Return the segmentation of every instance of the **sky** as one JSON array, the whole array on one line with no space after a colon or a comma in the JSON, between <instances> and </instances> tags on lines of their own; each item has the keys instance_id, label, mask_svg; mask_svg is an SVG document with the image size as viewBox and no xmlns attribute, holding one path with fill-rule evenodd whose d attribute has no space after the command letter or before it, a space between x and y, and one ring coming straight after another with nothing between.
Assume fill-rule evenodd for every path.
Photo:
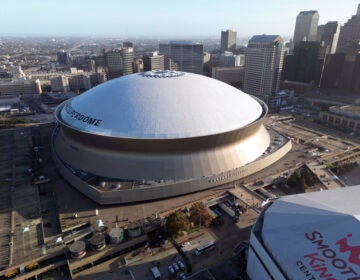
<instances>
[{"instance_id":1,"label":"sky","mask_svg":"<svg viewBox=\"0 0 360 280\"><path fill-rule=\"evenodd\" d=\"M127 38L188 38L220 36L221 30L232 29L238 31L238 37L246 37L258 34L276 34L286 37L293 35L296 17L300 11L309 10L317 10L320 15L319 25L331 21L340 21L345 22L355 13L360 0L216 0L111 0L0 0L0 36L100 36L115 36Z\"/></svg>"}]
</instances>

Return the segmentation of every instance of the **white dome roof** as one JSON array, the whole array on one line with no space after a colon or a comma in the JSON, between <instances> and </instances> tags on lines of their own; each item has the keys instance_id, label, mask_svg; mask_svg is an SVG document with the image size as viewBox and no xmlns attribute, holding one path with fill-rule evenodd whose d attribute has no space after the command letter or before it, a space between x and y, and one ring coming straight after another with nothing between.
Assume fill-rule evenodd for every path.
<instances>
[{"instance_id":1,"label":"white dome roof","mask_svg":"<svg viewBox=\"0 0 360 280\"><path fill-rule=\"evenodd\" d=\"M231 86L214 79L195 74L172 71L157 71L127 75L102 84L66 102L60 113L61 120L73 128L90 133L115 137L149 139L165 139L195 137L217 134L238 129L255 121L262 115L263 108L255 99Z\"/></svg>"}]
</instances>

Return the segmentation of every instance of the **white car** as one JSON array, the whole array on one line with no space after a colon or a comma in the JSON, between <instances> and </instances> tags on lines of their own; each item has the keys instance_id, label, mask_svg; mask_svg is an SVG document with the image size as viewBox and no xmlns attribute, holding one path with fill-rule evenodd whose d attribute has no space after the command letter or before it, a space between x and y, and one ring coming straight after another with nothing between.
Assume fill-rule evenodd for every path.
<instances>
[{"instance_id":1,"label":"white car","mask_svg":"<svg viewBox=\"0 0 360 280\"><path fill-rule=\"evenodd\" d=\"M188 242L184 242L182 245L182 247L185 247L190 245L192 243Z\"/></svg>"}]
</instances>

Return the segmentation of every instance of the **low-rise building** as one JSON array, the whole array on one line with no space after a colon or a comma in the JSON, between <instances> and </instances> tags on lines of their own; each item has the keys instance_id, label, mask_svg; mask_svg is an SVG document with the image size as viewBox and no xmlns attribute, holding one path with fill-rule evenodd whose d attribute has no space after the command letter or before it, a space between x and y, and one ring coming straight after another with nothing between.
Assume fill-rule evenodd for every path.
<instances>
[{"instance_id":1,"label":"low-rise building","mask_svg":"<svg viewBox=\"0 0 360 280\"><path fill-rule=\"evenodd\" d=\"M13 105L20 102L20 97L18 96L1 96L0 99L0 113L5 113L10 111Z\"/></svg>"},{"instance_id":2,"label":"low-rise building","mask_svg":"<svg viewBox=\"0 0 360 280\"><path fill-rule=\"evenodd\" d=\"M92 87L96 86L106 81L106 76L105 72L96 72L91 74L90 73L90 77L91 87Z\"/></svg>"},{"instance_id":3,"label":"low-rise building","mask_svg":"<svg viewBox=\"0 0 360 280\"><path fill-rule=\"evenodd\" d=\"M67 76L63 75L61 76L54 77L50 79L51 84L51 88L53 92L66 92L70 90L69 87L69 81Z\"/></svg>"},{"instance_id":4,"label":"low-rise building","mask_svg":"<svg viewBox=\"0 0 360 280\"><path fill-rule=\"evenodd\" d=\"M319 117L319 121L336 127L342 130L351 131L360 133L360 105L349 105L347 106L333 106L329 108L329 111L324 111L320 112Z\"/></svg>"},{"instance_id":5,"label":"low-rise building","mask_svg":"<svg viewBox=\"0 0 360 280\"><path fill-rule=\"evenodd\" d=\"M69 87L71 91L76 92L81 92L87 90L91 88L90 76L82 73L81 74L73 75L69 76Z\"/></svg>"},{"instance_id":6,"label":"low-rise building","mask_svg":"<svg viewBox=\"0 0 360 280\"><path fill-rule=\"evenodd\" d=\"M17 78L19 79L15 79L8 81L9 80L4 81L0 81L0 95L12 95L31 94L37 94L42 93L42 92L39 79L34 80L30 80L22 78Z\"/></svg>"},{"instance_id":7,"label":"low-rise building","mask_svg":"<svg viewBox=\"0 0 360 280\"><path fill-rule=\"evenodd\" d=\"M245 55L235 55L231 52L226 51L220 55L219 64L220 67L235 67L244 66L245 64Z\"/></svg>"},{"instance_id":8,"label":"low-rise building","mask_svg":"<svg viewBox=\"0 0 360 280\"><path fill-rule=\"evenodd\" d=\"M69 73L55 77L51 78L51 86L52 92L59 92L76 91L81 92L90 88L98 85L106 81L106 76L105 72L84 72L78 71L70 75Z\"/></svg>"},{"instance_id":9,"label":"low-rise building","mask_svg":"<svg viewBox=\"0 0 360 280\"><path fill-rule=\"evenodd\" d=\"M0 67L0 79L9 79L13 78L13 74L5 69L1 69Z\"/></svg>"},{"instance_id":10,"label":"low-rise building","mask_svg":"<svg viewBox=\"0 0 360 280\"><path fill-rule=\"evenodd\" d=\"M269 104L268 104L271 109L273 109L284 110L289 109L294 106L292 106L292 101L294 96L294 92L290 90L283 90L273 95L272 94L269 100Z\"/></svg>"},{"instance_id":11,"label":"low-rise building","mask_svg":"<svg viewBox=\"0 0 360 280\"><path fill-rule=\"evenodd\" d=\"M285 80L280 82L280 90L292 90L297 94L303 94L309 91L310 87L309 83L300 82L294 81Z\"/></svg>"}]
</instances>

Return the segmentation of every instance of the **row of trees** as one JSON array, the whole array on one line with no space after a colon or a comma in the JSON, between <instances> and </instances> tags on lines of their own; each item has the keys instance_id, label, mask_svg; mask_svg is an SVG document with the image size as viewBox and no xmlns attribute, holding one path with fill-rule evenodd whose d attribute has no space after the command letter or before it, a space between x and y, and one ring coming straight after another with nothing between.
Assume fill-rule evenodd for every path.
<instances>
[{"instance_id":1,"label":"row of trees","mask_svg":"<svg viewBox=\"0 0 360 280\"><path fill-rule=\"evenodd\" d=\"M22 124L26 123L26 120L22 118L12 117L14 118L1 118L0 121L0 129L3 129L16 126L18 124Z\"/></svg>"},{"instance_id":2,"label":"row of trees","mask_svg":"<svg viewBox=\"0 0 360 280\"><path fill-rule=\"evenodd\" d=\"M209 227L212 221L212 216L207 212L206 205L202 202L198 202L193 204L189 211L189 215L185 215L182 211L178 210L174 212L167 217L166 224L166 228L169 233L175 238L181 235L182 231L189 231L191 224L198 226L202 226Z\"/></svg>"},{"instance_id":3,"label":"row of trees","mask_svg":"<svg viewBox=\"0 0 360 280\"><path fill-rule=\"evenodd\" d=\"M336 164L328 164L327 167L333 172L338 175L343 173L357 166L359 166L358 165L357 161L347 161Z\"/></svg>"}]
</instances>

